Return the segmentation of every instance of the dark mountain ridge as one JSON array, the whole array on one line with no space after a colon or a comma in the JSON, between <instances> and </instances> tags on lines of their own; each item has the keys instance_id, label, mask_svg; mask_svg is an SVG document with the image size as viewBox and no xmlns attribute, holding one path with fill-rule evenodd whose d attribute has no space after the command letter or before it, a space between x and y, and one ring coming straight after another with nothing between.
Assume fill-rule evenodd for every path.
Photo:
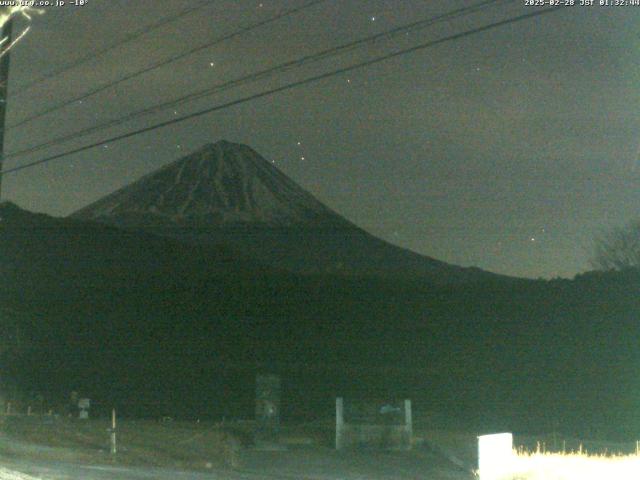
<instances>
[{"instance_id":1,"label":"dark mountain ridge","mask_svg":"<svg viewBox=\"0 0 640 480\"><path fill-rule=\"evenodd\" d=\"M40 391L48 398L63 398L74 388L93 398L95 407L116 405L126 415L190 417L251 416L254 374L265 370L283 375L286 402L284 413L287 418L315 418L331 415L333 396L408 396L414 400L417 416L450 427L455 420L468 429L501 429L548 432L556 428L571 434L633 436L640 425L635 416L637 346L640 339L640 276L628 272L585 275L572 281L484 282L433 286L415 277L393 280L332 274L298 275L245 263L233 253L206 245L195 247L171 239L97 224L31 214L6 204L0 207L0 311L7 340L16 324L22 327L20 354L13 349L0 350L5 374L17 378L28 391Z\"/></svg>"},{"instance_id":2,"label":"dark mountain ridge","mask_svg":"<svg viewBox=\"0 0 640 480\"><path fill-rule=\"evenodd\" d=\"M57 288L72 285L76 288L97 284L128 284L131 288L138 283L154 283L165 284L189 281L216 276L240 275L244 272L267 271L267 267L250 260L225 246L213 245L186 245L174 239L159 237L142 231L138 232L124 230L101 224L70 219L55 218L47 215L27 212L7 201L0 204L0 279L3 283L5 291L30 285L33 290Z\"/></svg>"}]
</instances>

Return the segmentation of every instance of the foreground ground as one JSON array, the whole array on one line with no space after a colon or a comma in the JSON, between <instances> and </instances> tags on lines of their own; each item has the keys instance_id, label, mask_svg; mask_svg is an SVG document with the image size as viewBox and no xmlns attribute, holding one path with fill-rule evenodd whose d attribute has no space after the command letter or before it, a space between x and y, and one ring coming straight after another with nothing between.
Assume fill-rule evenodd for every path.
<instances>
[{"instance_id":1,"label":"foreground ground","mask_svg":"<svg viewBox=\"0 0 640 480\"><path fill-rule=\"evenodd\" d=\"M174 479L195 480L208 479L243 480L268 480L279 479L318 480L412 479L455 480L469 480L474 477L459 470L436 456L426 455L420 456L412 455L390 454L382 456L363 453L355 455L336 455L335 453L303 447L294 451L280 452L247 452L247 463L241 468L234 469L214 468L208 471L177 470L168 468L150 467L130 467L111 465L84 465L54 461L37 461L13 460L5 463L7 468L41 479L62 480L95 480L118 479L128 480L147 479L169 480Z\"/></svg>"},{"instance_id":2,"label":"foreground ground","mask_svg":"<svg viewBox=\"0 0 640 480\"><path fill-rule=\"evenodd\" d=\"M251 438L252 424L237 423L230 425L172 422L120 422L118 434L118 454L110 455L108 423L100 421L79 422L66 419L15 417L4 419L0 436L0 466L37 478L54 480L73 479L94 480L111 479L177 479L194 480L205 479L254 480L291 479L314 480L380 480L424 478L438 480L465 480L474 478L461 464L438 449L419 443L411 452L357 451L338 452L332 448L333 432L329 425L316 424L284 428L278 445L255 445ZM5 479L0 471L0 480Z\"/></svg>"},{"instance_id":3,"label":"foreground ground","mask_svg":"<svg viewBox=\"0 0 640 480\"><path fill-rule=\"evenodd\" d=\"M254 444L252 434L254 427L251 422L216 424L194 422L122 421L118 427L118 452L113 456L109 450L109 423L100 420L80 421L54 417L14 416L0 418L0 480L44 480L171 479L272 480L276 479L323 480L392 480L412 479L445 480L471 480L475 478L472 472L477 464L477 438L475 433L454 433L449 430L417 429L412 451L399 452L368 450L335 451L332 421L283 427L278 444ZM548 464L558 458L562 463L553 467L554 472L569 468L578 471L574 460L579 459L582 470L594 471L594 460L607 471L624 466L622 462L603 459L588 460L583 456L544 455L550 451L587 451L591 453L635 453L636 444L617 444L569 439L554 435L533 437L516 436L516 448L539 453L523 468L528 472L513 478L539 480L552 478L546 470L539 468L542 460ZM568 475L553 478L592 478L582 475L578 477ZM635 466L630 478L635 478Z\"/></svg>"}]
</instances>

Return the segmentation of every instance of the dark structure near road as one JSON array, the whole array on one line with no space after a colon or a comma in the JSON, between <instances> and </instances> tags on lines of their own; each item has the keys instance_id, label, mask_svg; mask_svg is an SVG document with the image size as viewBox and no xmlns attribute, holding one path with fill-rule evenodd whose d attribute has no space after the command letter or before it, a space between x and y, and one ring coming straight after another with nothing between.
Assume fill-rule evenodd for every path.
<instances>
[{"instance_id":1,"label":"dark structure near road","mask_svg":"<svg viewBox=\"0 0 640 480\"><path fill-rule=\"evenodd\" d=\"M280 416L281 381L279 376L270 374L266 375L258 374L256 377L256 409L255 413L256 425L256 441L276 441L279 433Z\"/></svg>"},{"instance_id":2,"label":"dark structure near road","mask_svg":"<svg viewBox=\"0 0 640 480\"><path fill-rule=\"evenodd\" d=\"M392 402L388 403L377 401L349 401L345 402L343 398L336 398L336 449L340 450L346 448L376 448L396 450L407 450L411 448L412 442L412 418L411 401L407 399L402 402Z\"/></svg>"}]
</instances>

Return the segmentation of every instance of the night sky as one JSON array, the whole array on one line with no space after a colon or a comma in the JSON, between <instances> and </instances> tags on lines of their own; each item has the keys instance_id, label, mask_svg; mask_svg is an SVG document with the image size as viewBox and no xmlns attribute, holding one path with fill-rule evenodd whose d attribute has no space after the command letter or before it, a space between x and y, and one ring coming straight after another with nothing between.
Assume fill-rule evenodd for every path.
<instances>
[{"instance_id":1,"label":"night sky","mask_svg":"<svg viewBox=\"0 0 640 480\"><path fill-rule=\"evenodd\" d=\"M2 196L26 209L62 216L207 143L222 139L248 144L327 205L370 232L393 243L454 264L473 265L499 273L530 277L569 277L588 268L593 236L638 217L640 198L640 7L574 7L444 44L204 116L6 176ZM89 0L85 7L52 8L33 19L31 33L12 51L8 122L9 126L34 113L188 49L307 2L290 0L218 1L89 62L20 93L21 87L91 52L106 47L168 15L200 3L189 0ZM324 2L198 53L7 132L6 149L8 153L289 60L464 6L472 1L346 0ZM98 134L5 162L8 168L131 130L399 49L535 10L521 1L505 2L483 12L377 42L353 51L126 123Z\"/></svg>"}]
</instances>

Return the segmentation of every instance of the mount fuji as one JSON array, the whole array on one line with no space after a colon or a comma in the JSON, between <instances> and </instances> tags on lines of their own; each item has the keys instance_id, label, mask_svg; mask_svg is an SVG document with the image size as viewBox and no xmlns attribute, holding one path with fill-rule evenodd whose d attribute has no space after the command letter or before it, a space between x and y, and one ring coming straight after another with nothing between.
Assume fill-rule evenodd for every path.
<instances>
[{"instance_id":1,"label":"mount fuji","mask_svg":"<svg viewBox=\"0 0 640 480\"><path fill-rule=\"evenodd\" d=\"M153 172L72 214L73 219L97 222L130 230L141 230L190 242L221 244L226 245L265 264L299 273L332 273L344 275L418 276L434 283L456 283L501 277L475 268L465 268L448 264L395 246L369 234L326 206L294 182L249 146L224 141L205 146L191 154Z\"/></svg>"}]
</instances>

